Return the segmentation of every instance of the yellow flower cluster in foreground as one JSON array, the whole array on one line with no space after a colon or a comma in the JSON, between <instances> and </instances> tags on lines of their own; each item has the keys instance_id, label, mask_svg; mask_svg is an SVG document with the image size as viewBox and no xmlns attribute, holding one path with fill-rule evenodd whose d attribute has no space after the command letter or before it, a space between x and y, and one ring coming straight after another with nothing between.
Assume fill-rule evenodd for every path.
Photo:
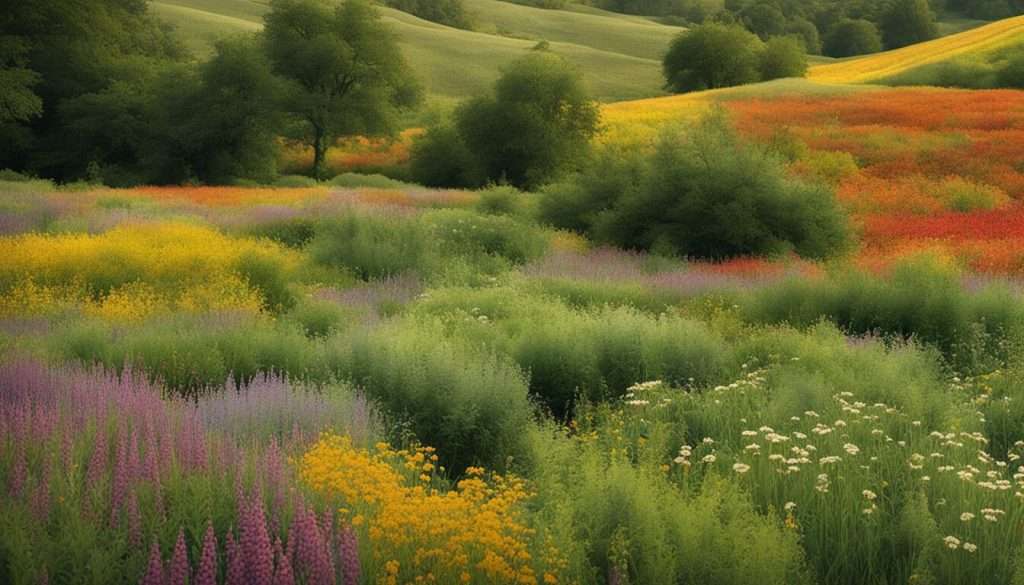
<instances>
[{"instance_id":1,"label":"yellow flower cluster in foreground","mask_svg":"<svg viewBox=\"0 0 1024 585\"><path fill-rule=\"evenodd\" d=\"M560 582L557 575L563 563L555 549L548 547L543 559L535 559L530 546L535 532L523 522L521 505L530 495L523 480L513 476L486 475L482 468L468 468L466 479L459 481L452 492L434 489L437 456L429 446L413 450L393 450L385 444L378 445L376 453L354 448L349 438L327 434L302 457L301 476L311 487L323 495L341 500L341 512L355 526L364 527L371 543L374 561L381 569L380 583L389 585L401 582L467 583L471 582L532 584ZM548 570L538 577L537 560Z\"/></svg>"}]
</instances>

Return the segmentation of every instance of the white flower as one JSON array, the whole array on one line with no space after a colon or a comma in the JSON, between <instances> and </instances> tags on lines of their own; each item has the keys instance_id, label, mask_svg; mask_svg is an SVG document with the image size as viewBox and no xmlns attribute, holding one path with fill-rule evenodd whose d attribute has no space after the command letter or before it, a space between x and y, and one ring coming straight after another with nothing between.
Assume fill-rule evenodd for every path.
<instances>
[{"instance_id":1,"label":"white flower","mask_svg":"<svg viewBox=\"0 0 1024 585\"><path fill-rule=\"evenodd\" d=\"M703 462L709 464L714 463L716 460L716 456L713 454L707 454L709 455L705 455L702 459Z\"/></svg>"},{"instance_id":2,"label":"white flower","mask_svg":"<svg viewBox=\"0 0 1024 585\"><path fill-rule=\"evenodd\" d=\"M743 474L747 473L750 469L749 465L742 463L738 462L733 465L733 469L736 473Z\"/></svg>"},{"instance_id":3,"label":"white flower","mask_svg":"<svg viewBox=\"0 0 1024 585\"><path fill-rule=\"evenodd\" d=\"M944 542L949 549L955 550L960 547L961 542L959 539L951 535L944 538Z\"/></svg>"},{"instance_id":4,"label":"white flower","mask_svg":"<svg viewBox=\"0 0 1024 585\"><path fill-rule=\"evenodd\" d=\"M963 544L963 548L966 552L971 553L977 552L976 551L978 547L975 544L968 542L964 542Z\"/></svg>"},{"instance_id":5,"label":"white flower","mask_svg":"<svg viewBox=\"0 0 1024 585\"><path fill-rule=\"evenodd\" d=\"M874 492L870 490L863 490L862 494L866 500L872 501L876 499L878 495Z\"/></svg>"},{"instance_id":6,"label":"white flower","mask_svg":"<svg viewBox=\"0 0 1024 585\"><path fill-rule=\"evenodd\" d=\"M965 512L960 515L960 520L963 522L968 522L974 519L975 518L975 514L969 512Z\"/></svg>"},{"instance_id":7,"label":"white flower","mask_svg":"<svg viewBox=\"0 0 1024 585\"><path fill-rule=\"evenodd\" d=\"M797 506L798 505L794 502L790 501L785 503L784 508L785 511L790 512L794 510Z\"/></svg>"}]
</instances>

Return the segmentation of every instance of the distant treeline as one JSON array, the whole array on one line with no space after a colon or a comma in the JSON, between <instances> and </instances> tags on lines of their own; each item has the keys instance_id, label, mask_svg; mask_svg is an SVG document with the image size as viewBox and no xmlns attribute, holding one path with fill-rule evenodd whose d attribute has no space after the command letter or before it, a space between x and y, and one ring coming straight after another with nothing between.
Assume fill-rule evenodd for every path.
<instances>
[{"instance_id":1,"label":"distant treeline","mask_svg":"<svg viewBox=\"0 0 1024 585\"><path fill-rule=\"evenodd\" d=\"M725 24L740 23L763 39L784 35L795 35L803 39L808 52L840 57L900 47L937 37L936 13L980 19L994 20L1024 13L1024 0L602 0L512 0L517 3L547 8L560 8L572 3L582 3L617 12L660 17L669 23L682 25L699 24L711 21Z\"/></svg>"},{"instance_id":2,"label":"distant treeline","mask_svg":"<svg viewBox=\"0 0 1024 585\"><path fill-rule=\"evenodd\" d=\"M268 181L276 175L277 150L282 138L307 146L315 153L314 174L322 174L325 153L339 135L386 135L396 129L399 110L419 98L418 86L388 28L378 20L375 8L366 0L326 3L310 0L271 0L263 31L220 41L211 57L202 63L188 55L171 29L148 14L146 0L35 0L14 3L0 12L0 168L67 182L82 180L116 186L150 183Z\"/></svg>"}]
</instances>

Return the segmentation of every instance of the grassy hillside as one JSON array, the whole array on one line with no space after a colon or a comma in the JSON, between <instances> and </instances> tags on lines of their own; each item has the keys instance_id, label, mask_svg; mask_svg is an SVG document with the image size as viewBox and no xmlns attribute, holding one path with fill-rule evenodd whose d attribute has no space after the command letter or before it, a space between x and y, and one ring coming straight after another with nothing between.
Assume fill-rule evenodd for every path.
<instances>
[{"instance_id":1,"label":"grassy hillside","mask_svg":"<svg viewBox=\"0 0 1024 585\"><path fill-rule=\"evenodd\" d=\"M814 66L809 72L808 79L829 83L866 83L894 76L915 68L948 60L952 58L968 54L993 50L1019 41L1024 32L1024 16L1003 20L970 30L931 41L881 53Z\"/></svg>"},{"instance_id":2,"label":"grassy hillside","mask_svg":"<svg viewBox=\"0 0 1024 585\"><path fill-rule=\"evenodd\" d=\"M497 0L465 0L466 7L475 15L477 27L481 31L495 34L576 44L602 50L649 59L660 60L673 37L684 29L662 25L649 20L607 12L584 13L565 10L545 10Z\"/></svg>"},{"instance_id":3,"label":"grassy hillside","mask_svg":"<svg viewBox=\"0 0 1024 585\"><path fill-rule=\"evenodd\" d=\"M659 56L678 29L631 17L621 17L610 13L540 10L492 0L469 0L480 24L481 32L464 31L432 23L398 11L381 8L382 17L394 28L407 57L432 96L444 99L459 99L485 91L497 77L500 67L532 48L539 39L549 40L552 50L579 65L595 97L603 101L617 101L663 95ZM206 52L215 38L258 29L268 4L261 0L158 0L150 3L155 13L177 26L191 48L200 53Z\"/></svg>"}]
</instances>

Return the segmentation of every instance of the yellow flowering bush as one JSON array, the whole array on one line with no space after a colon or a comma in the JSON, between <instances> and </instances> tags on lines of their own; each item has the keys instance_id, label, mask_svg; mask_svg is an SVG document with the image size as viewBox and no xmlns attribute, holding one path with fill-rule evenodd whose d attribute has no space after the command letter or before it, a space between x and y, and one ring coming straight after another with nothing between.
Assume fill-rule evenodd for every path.
<instances>
[{"instance_id":1,"label":"yellow flowering bush","mask_svg":"<svg viewBox=\"0 0 1024 585\"><path fill-rule=\"evenodd\" d=\"M482 468L469 467L453 490L439 490L437 456L432 448L424 447L412 450L394 450L386 444L378 444L375 453L355 448L348 437L326 434L303 456L300 475L318 493L341 502L341 514L368 536L380 583L388 585L401 582L467 583L472 582L533 584L559 582L558 574L564 562L552 547L540 554L534 554L535 531L524 522L522 504L531 496L523 480L514 476L487 475Z\"/></svg>"},{"instance_id":2,"label":"yellow flowering bush","mask_svg":"<svg viewBox=\"0 0 1024 585\"><path fill-rule=\"evenodd\" d=\"M269 301L265 285L247 272L255 261L280 273L286 273L299 263L299 255L265 240L232 238L207 227L182 223L157 223L144 225L123 226L102 234L30 234L0 239L0 314L44 314L79 305L85 312L118 319L135 319L165 310L180 309L193 312L224 309L254 311Z\"/></svg>"}]
</instances>

